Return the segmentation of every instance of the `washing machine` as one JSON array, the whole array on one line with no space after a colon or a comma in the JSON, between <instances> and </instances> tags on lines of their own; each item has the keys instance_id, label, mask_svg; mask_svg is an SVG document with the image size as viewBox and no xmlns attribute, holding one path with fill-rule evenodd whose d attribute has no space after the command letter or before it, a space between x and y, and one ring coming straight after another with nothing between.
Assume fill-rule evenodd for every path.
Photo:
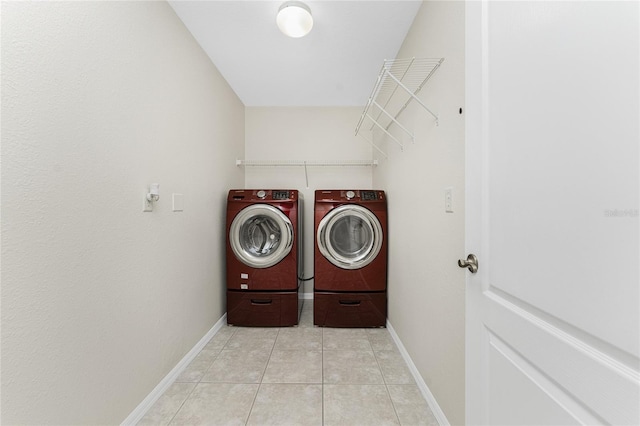
<instances>
[{"instance_id":1,"label":"washing machine","mask_svg":"<svg viewBox=\"0 0 640 426\"><path fill-rule=\"evenodd\" d=\"M378 190L315 190L314 213L315 248L314 253L314 324L319 326L336 327L380 327L386 325L387 307L387 203L384 191Z\"/></svg>"},{"instance_id":2,"label":"washing machine","mask_svg":"<svg viewBox=\"0 0 640 426\"><path fill-rule=\"evenodd\" d=\"M227 200L226 239L227 324L242 326L291 326L297 324L302 306L301 293L302 289L303 265L302 222L303 196L296 190L261 190L240 189L229 191Z\"/></svg>"}]
</instances>

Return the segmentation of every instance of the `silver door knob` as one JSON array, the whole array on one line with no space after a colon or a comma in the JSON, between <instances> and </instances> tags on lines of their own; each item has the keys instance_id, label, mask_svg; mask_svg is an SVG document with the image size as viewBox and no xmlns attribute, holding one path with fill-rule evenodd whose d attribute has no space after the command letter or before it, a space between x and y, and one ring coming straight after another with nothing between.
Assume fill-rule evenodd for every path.
<instances>
[{"instance_id":1,"label":"silver door knob","mask_svg":"<svg viewBox=\"0 0 640 426\"><path fill-rule=\"evenodd\" d=\"M478 261L477 257L473 254L469 254L466 260L461 260L463 259L458 260L458 266L461 268L468 268L468 270L472 273L476 273L478 270Z\"/></svg>"}]
</instances>

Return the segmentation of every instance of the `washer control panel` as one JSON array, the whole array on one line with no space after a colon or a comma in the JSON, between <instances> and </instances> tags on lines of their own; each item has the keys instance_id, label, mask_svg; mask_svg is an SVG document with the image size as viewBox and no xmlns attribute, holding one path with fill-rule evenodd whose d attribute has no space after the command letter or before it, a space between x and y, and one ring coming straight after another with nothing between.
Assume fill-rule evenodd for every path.
<instances>
[{"instance_id":1,"label":"washer control panel","mask_svg":"<svg viewBox=\"0 0 640 426\"><path fill-rule=\"evenodd\" d=\"M247 201L247 202L260 200L270 201L268 200L287 201L294 201L298 199L298 195L296 190L263 190L239 189L237 190L230 190L228 197L228 201Z\"/></svg>"}]
</instances>

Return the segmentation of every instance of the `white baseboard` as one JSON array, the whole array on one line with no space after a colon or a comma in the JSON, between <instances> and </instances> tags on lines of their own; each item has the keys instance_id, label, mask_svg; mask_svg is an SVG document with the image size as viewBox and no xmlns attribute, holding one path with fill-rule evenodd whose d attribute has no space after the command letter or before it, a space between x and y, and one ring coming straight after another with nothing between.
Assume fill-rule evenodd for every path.
<instances>
[{"instance_id":1,"label":"white baseboard","mask_svg":"<svg viewBox=\"0 0 640 426\"><path fill-rule=\"evenodd\" d=\"M226 323L227 314L225 313L216 323L200 340L178 363L160 382L149 394L130 414L120 425L135 425L142 419L147 412L177 378L182 372L198 354L202 349L212 338Z\"/></svg>"},{"instance_id":2,"label":"white baseboard","mask_svg":"<svg viewBox=\"0 0 640 426\"><path fill-rule=\"evenodd\" d=\"M438 404L435 398L423 379L397 334L388 319L386 325L386 326L390 334L391 335L416 382L418 387L429 406L440 426L450 426L450 424L444 413Z\"/></svg>"}]
</instances>

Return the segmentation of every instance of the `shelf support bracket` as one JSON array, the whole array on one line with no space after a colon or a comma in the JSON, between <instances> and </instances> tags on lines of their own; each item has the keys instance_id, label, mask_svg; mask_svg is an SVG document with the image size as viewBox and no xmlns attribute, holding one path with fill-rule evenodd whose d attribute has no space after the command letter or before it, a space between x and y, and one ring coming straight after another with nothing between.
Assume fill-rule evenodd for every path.
<instances>
[{"instance_id":1,"label":"shelf support bracket","mask_svg":"<svg viewBox=\"0 0 640 426\"><path fill-rule=\"evenodd\" d=\"M378 102L373 101L373 105L374 105L378 108L388 117L401 129L408 135L411 137L412 141L414 141L414 135L405 127L394 117L390 114L381 106L377 103ZM387 133L388 134L389 134L387 130L388 130L389 126L386 126L388 127L382 129ZM382 128L382 126L378 126L380 127Z\"/></svg>"},{"instance_id":2,"label":"shelf support bracket","mask_svg":"<svg viewBox=\"0 0 640 426\"><path fill-rule=\"evenodd\" d=\"M388 155L383 151L370 139L365 136L364 135L363 133L359 133L359 135L363 138L374 148L379 152L386 158L388 158Z\"/></svg>"},{"instance_id":3,"label":"shelf support bracket","mask_svg":"<svg viewBox=\"0 0 640 426\"><path fill-rule=\"evenodd\" d=\"M402 150L403 148L403 144L394 136L367 113L366 116L378 127L391 138L399 145Z\"/></svg>"},{"instance_id":4,"label":"shelf support bracket","mask_svg":"<svg viewBox=\"0 0 640 426\"><path fill-rule=\"evenodd\" d=\"M438 116L431 111L414 93L410 90L398 79L388 70L386 68L384 73L397 83L396 84L402 88L417 102L430 114L435 118L436 122L437 125L438 122Z\"/></svg>"}]
</instances>

